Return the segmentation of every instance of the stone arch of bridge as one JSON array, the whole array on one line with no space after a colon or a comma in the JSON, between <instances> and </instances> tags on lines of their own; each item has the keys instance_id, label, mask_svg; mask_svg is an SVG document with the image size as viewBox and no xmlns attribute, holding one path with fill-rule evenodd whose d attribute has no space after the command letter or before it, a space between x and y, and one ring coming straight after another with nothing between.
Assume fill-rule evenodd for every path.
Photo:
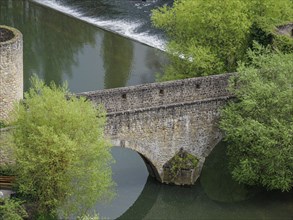
<instances>
[{"instance_id":1,"label":"stone arch of bridge","mask_svg":"<svg viewBox=\"0 0 293 220\"><path fill-rule=\"evenodd\" d=\"M162 182L162 181L157 169L149 159L142 154L136 151L141 157L143 160L145 164L150 175L155 178L160 182Z\"/></svg>"},{"instance_id":2,"label":"stone arch of bridge","mask_svg":"<svg viewBox=\"0 0 293 220\"><path fill-rule=\"evenodd\" d=\"M112 139L112 141L113 145L132 150L136 152L142 159L149 173L149 175L155 178L160 182L162 182L162 179L159 173L159 167L156 167L155 162L154 164L154 159L152 155L149 151L144 150L144 149L134 145L132 145L125 141L115 140Z\"/></svg>"}]
</instances>

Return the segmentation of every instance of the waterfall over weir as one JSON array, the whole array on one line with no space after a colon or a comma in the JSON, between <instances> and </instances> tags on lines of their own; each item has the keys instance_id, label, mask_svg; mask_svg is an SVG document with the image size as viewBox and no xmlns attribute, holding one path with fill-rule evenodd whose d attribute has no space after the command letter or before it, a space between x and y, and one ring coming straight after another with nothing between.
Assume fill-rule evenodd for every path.
<instances>
[{"instance_id":1,"label":"waterfall over weir","mask_svg":"<svg viewBox=\"0 0 293 220\"><path fill-rule=\"evenodd\" d=\"M32 1L53 9L101 28L118 34L131 39L158 49L165 50L166 43L166 39L162 31L156 29L152 26L150 18L152 9L162 6L164 4L170 4L174 1L170 0L166 1L158 0L138 1L140 0L125 0L123 1L111 0L91 1L71 0L32 0Z\"/></svg>"}]
</instances>

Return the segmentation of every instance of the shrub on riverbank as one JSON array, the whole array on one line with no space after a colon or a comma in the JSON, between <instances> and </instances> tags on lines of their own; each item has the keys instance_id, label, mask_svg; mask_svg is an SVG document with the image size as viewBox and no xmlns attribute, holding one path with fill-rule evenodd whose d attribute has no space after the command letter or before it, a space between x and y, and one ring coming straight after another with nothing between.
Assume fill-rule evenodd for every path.
<instances>
[{"instance_id":1,"label":"shrub on riverbank","mask_svg":"<svg viewBox=\"0 0 293 220\"><path fill-rule=\"evenodd\" d=\"M111 189L113 185L110 165L112 161L109 144L104 137L105 113L101 108L98 110L89 102L82 98L70 97L68 101L66 97L68 92L65 86L59 88L54 84L47 86L41 81L36 78L32 78L33 86L25 95L25 102L20 104L15 108L16 115L15 128L13 136L16 149L17 179L18 191L35 203L39 214L43 215L48 213L52 216L57 215L57 208L62 216L67 216L74 213L80 215L99 200L103 200L111 197Z\"/></svg>"},{"instance_id":2,"label":"shrub on riverbank","mask_svg":"<svg viewBox=\"0 0 293 220\"><path fill-rule=\"evenodd\" d=\"M292 90L293 78L293 54L283 54L279 52L273 53L267 49L257 46L254 52L249 51L249 63L242 63L238 69L238 74L235 79L238 86L235 88L235 81L231 80L231 91L237 95L237 101L229 103L222 112L222 117L220 125L224 132L227 140L229 141L228 152L233 177L238 181L250 185L260 185L270 189L279 189L283 191L289 191L293 186L293 118L292 114L293 110L293 94Z\"/></svg>"}]
</instances>

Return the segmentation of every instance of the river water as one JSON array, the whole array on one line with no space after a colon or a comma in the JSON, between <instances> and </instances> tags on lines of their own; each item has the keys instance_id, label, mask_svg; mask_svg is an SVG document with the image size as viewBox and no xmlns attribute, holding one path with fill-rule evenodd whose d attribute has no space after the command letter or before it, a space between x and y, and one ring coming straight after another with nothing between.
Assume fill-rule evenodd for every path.
<instances>
[{"instance_id":1,"label":"river water","mask_svg":"<svg viewBox=\"0 0 293 220\"><path fill-rule=\"evenodd\" d=\"M67 80L70 91L77 92L147 83L155 81L155 74L160 73L166 60L163 50L166 42L166 38L163 33L151 27L149 16L152 8L171 2L167 0L148 0L144 2L131 0L37 0L33 1L23 0L0 0L0 23L18 28L24 34L24 82L25 90L29 89L29 77L35 73L47 83L53 80L59 85ZM113 147L112 153L116 161L113 167L113 178L117 185L117 196L110 204L98 204L93 208L103 216L112 219L254 219L272 220L277 219L293 220L293 192L283 193L275 191L269 192L259 188L251 188L238 184L232 180L227 167L227 160L225 152L225 143L221 143L213 151L206 161L200 180L193 187L182 187L163 185L149 177L143 161L138 154L125 148Z\"/></svg>"}]
</instances>

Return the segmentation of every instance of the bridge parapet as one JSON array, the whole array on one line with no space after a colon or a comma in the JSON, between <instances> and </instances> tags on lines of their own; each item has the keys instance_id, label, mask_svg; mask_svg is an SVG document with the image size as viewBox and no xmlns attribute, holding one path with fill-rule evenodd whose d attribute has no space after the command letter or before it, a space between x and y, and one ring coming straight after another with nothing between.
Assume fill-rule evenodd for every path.
<instances>
[{"instance_id":1,"label":"bridge parapet","mask_svg":"<svg viewBox=\"0 0 293 220\"><path fill-rule=\"evenodd\" d=\"M196 100L202 100L210 98L223 97L231 95L227 89L228 79L232 74L231 73L225 74L194 78L158 83L153 83L127 87L93 91L80 93L77 95L85 96L95 104L97 105L103 103L108 113L115 112L123 112L128 110L148 108L150 107L161 106L177 103L183 103L192 102Z\"/></svg>"}]
</instances>

